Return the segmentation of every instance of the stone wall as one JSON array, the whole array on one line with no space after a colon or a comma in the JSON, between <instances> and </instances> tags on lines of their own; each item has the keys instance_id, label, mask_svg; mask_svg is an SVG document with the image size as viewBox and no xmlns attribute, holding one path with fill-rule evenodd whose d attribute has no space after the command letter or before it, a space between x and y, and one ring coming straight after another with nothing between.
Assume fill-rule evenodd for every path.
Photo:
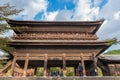
<instances>
[{"instance_id":1,"label":"stone wall","mask_svg":"<svg viewBox=\"0 0 120 80\"><path fill-rule=\"evenodd\" d=\"M0 77L0 80L120 80L120 77L116 76L111 76L97 77L92 76L90 77L45 77L47 78L43 77Z\"/></svg>"},{"instance_id":2,"label":"stone wall","mask_svg":"<svg viewBox=\"0 0 120 80\"><path fill-rule=\"evenodd\" d=\"M109 64L110 72L111 72L111 76L120 76L120 64Z\"/></svg>"}]
</instances>

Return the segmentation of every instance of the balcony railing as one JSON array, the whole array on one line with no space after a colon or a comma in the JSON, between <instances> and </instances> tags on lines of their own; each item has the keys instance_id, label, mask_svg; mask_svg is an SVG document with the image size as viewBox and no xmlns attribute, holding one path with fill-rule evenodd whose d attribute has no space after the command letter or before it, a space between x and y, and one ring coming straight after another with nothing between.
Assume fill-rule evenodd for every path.
<instances>
[{"instance_id":1,"label":"balcony railing","mask_svg":"<svg viewBox=\"0 0 120 80\"><path fill-rule=\"evenodd\" d=\"M58 34L52 33L41 33L39 34L19 34L13 37L13 39L17 39L22 40L22 39L29 40L94 40L98 39L96 35L89 34L85 34L71 33L56 33Z\"/></svg>"}]
</instances>

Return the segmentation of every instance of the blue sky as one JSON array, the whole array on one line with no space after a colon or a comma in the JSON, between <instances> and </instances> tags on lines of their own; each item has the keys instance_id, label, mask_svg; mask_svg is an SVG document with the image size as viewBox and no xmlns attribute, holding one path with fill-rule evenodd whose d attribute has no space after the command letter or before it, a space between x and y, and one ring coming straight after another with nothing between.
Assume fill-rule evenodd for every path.
<instances>
[{"instance_id":1,"label":"blue sky","mask_svg":"<svg viewBox=\"0 0 120 80\"><path fill-rule=\"evenodd\" d=\"M83 21L98 20L102 18L105 18L105 20L103 24L97 33L99 40L104 40L114 38L114 37L120 40L120 4L119 6L120 0L0 0L0 5L2 5L9 2L12 5L16 6L17 9L24 9L24 11L19 14L15 16L10 16L9 18L20 20L37 20L54 21ZM119 49L120 49L120 45L113 45L113 46L108 49L108 50Z\"/></svg>"}]
</instances>

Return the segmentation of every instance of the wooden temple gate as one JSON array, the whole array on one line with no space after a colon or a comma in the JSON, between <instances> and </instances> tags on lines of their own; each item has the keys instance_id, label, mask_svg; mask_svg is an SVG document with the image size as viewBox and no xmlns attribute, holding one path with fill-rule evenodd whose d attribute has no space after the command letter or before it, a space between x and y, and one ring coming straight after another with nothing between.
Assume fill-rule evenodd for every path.
<instances>
[{"instance_id":1,"label":"wooden temple gate","mask_svg":"<svg viewBox=\"0 0 120 80\"><path fill-rule=\"evenodd\" d=\"M74 55L75 56L71 55L66 55L65 53L57 55L53 54L50 55L46 54L37 54L35 55L27 53L26 55L21 55L16 53L14 56L15 56L13 60L12 66L11 67L12 71L12 75L15 76L34 76L35 74L35 69L38 67L40 66L38 65L37 66L29 62L33 60L34 61L38 61L38 63L41 61L42 61L42 66L41 64L40 67L44 67L44 76L50 76L48 72L48 66L49 68L52 67L48 65L48 61L50 60L54 62L55 60L62 61L62 65L63 73L65 77L66 75L66 68L68 63L68 66L73 67L74 67L76 77L77 76L79 76L79 73L76 71L78 71L77 69L79 61L81 64L82 62L83 72L83 76L84 76L88 75L86 73L85 64L85 60L91 60L93 63L94 67L93 69L91 68L93 70L97 67L96 62L94 55L94 52L93 55L89 56L87 55L83 55L83 53L78 54L80 55L77 54L76 56ZM17 69L18 66L14 65L17 64L15 63L20 64L20 63L16 61L20 61L20 60L24 61L23 70L21 67L21 69L19 68ZM78 62L73 65L72 65L68 62L72 62L73 60L77 60L75 61ZM31 64L31 67L27 65ZM61 66L54 66L57 67L61 67ZM87 66L88 68L90 67L88 66ZM61 65L60 63L59 65Z\"/></svg>"},{"instance_id":2,"label":"wooden temple gate","mask_svg":"<svg viewBox=\"0 0 120 80\"><path fill-rule=\"evenodd\" d=\"M48 69L53 66L57 67L61 67L63 69L63 73L65 77L66 75L66 67L74 67L76 77L77 76L79 75L77 71L78 65L80 63L82 64L83 70L83 76L92 76L97 75L97 59L98 55L105 51L109 46L110 46L109 41L99 41L97 40L98 38L96 34L96 33L100 27L104 20L92 21L60 21L56 22L48 21L22 21L7 19L7 23L12 27L15 27L19 29L17 30L13 30L16 32L15 33L11 41L10 46L15 48L16 49L12 51L9 53L13 56L13 60L11 68L12 75L15 76L21 75L24 76L32 76L35 74L37 66L38 67L44 67L44 76L48 76Z\"/></svg>"}]
</instances>

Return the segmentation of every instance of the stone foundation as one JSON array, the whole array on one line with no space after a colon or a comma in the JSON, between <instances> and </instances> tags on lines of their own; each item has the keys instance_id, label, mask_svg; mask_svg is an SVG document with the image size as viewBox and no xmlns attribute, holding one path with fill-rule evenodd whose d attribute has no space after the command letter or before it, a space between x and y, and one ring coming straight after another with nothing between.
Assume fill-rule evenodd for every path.
<instances>
[{"instance_id":1,"label":"stone foundation","mask_svg":"<svg viewBox=\"0 0 120 80\"><path fill-rule=\"evenodd\" d=\"M99 77L92 76L88 77L0 77L0 80L120 80L120 77L116 76L109 76Z\"/></svg>"}]
</instances>

